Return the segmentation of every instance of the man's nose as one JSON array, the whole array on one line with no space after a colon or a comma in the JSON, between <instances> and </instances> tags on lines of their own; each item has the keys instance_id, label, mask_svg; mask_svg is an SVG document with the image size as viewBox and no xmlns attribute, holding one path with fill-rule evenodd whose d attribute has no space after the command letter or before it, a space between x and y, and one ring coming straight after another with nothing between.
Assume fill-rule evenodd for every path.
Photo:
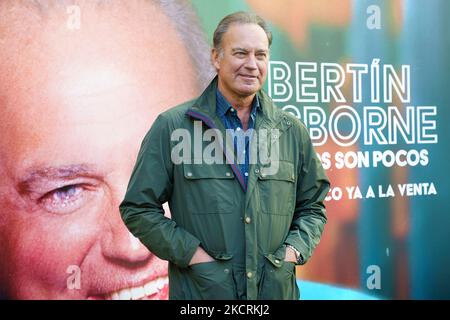
<instances>
[{"instance_id":1,"label":"man's nose","mask_svg":"<svg viewBox=\"0 0 450 320\"><path fill-rule=\"evenodd\" d=\"M152 255L148 249L135 237L130 232L121 219L119 209L112 211L109 215L105 215L105 219L109 220L104 222L108 232L103 233L101 241L102 252L105 257L112 260L134 263L142 263L148 261Z\"/></svg>"},{"instance_id":2,"label":"man's nose","mask_svg":"<svg viewBox=\"0 0 450 320\"><path fill-rule=\"evenodd\" d=\"M254 54L249 54L247 59L245 67L251 70L253 70L257 69L257 62L256 58Z\"/></svg>"}]
</instances>

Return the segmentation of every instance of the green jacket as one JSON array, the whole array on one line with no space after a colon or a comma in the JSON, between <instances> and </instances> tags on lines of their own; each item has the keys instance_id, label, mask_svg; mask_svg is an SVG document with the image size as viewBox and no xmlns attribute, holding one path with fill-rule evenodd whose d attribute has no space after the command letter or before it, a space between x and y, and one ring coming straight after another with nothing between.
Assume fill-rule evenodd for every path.
<instances>
[{"instance_id":1,"label":"green jacket","mask_svg":"<svg viewBox=\"0 0 450 320\"><path fill-rule=\"evenodd\" d=\"M120 206L121 217L129 229L148 249L161 258L169 261L169 299L299 299L299 291L296 284L295 263L284 262L286 244L293 245L301 254L301 265L308 260L319 241L326 221L325 209L323 201L329 189L329 181L313 148L306 128L298 119L274 106L273 102L262 90L257 93L262 107L256 118L255 133L260 129L278 129L278 134L273 134L279 142L279 155L278 170L273 174L265 175L262 163L250 164L247 189L243 185L242 177L236 165L223 152L224 164L189 163L174 164L171 159L172 150L180 141L173 141L171 134L177 129L186 129L194 138L194 122L202 124L201 134L210 128L218 128L225 138L225 128L215 113L217 81L216 77L199 98L166 111L157 118L143 141L124 199ZM216 261L187 266L198 245L213 257ZM168 201L172 219L165 217L162 204ZM209 141L203 141L203 146L208 145Z\"/></svg>"}]
</instances>

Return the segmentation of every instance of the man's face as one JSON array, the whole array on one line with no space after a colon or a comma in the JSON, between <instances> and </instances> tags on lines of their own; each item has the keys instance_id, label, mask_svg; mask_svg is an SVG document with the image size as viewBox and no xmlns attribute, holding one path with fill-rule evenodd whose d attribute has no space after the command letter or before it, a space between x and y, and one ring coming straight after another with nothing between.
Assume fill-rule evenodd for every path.
<instances>
[{"instance_id":1,"label":"man's face","mask_svg":"<svg viewBox=\"0 0 450 320\"><path fill-rule=\"evenodd\" d=\"M269 59L269 47L267 35L261 27L255 24L232 24L222 38L222 53L214 49L212 55L213 62L219 77L219 87L224 95L230 95L241 98L251 96L261 89L266 79L267 73L267 67Z\"/></svg>"},{"instance_id":2,"label":"man's face","mask_svg":"<svg viewBox=\"0 0 450 320\"><path fill-rule=\"evenodd\" d=\"M130 234L121 219L118 207L124 196L142 139L157 115L166 108L197 95L194 72L186 51L166 17L155 8L149 6L141 9L92 12L82 9L81 30L67 29L65 10L50 13L45 24L27 27L25 32L12 28L18 25L28 25L27 16L36 16L23 11L13 20L0 22L0 140L0 289L11 299L93 299L141 297L159 299L167 299L167 263L149 252L139 241Z\"/></svg>"}]
</instances>

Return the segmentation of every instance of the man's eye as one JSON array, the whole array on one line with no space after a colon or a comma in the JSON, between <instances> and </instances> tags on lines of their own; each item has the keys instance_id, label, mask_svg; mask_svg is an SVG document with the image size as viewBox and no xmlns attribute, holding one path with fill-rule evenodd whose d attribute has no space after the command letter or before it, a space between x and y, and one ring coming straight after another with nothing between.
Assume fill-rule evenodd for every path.
<instances>
[{"instance_id":1,"label":"man's eye","mask_svg":"<svg viewBox=\"0 0 450 320\"><path fill-rule=\"evenodd\" d=\"M85 193L88 191L83 188L83 185L76 184L74 185L68 185L51 191L47 193L39 199L39 203L44 207L44 209L52 213L66 214L74 211L81 207L85 199Z\"/></svg>"},{"instance_id":2,"label":"man's eye","mask_svg":"<svg viewBox=\"0 0 450 320\"><path fill-rule=\"evenodd\" d=\"M237 52L234 54L238 57L245 57L245 53L243 52Z\"/></svg>"}]
</instances>

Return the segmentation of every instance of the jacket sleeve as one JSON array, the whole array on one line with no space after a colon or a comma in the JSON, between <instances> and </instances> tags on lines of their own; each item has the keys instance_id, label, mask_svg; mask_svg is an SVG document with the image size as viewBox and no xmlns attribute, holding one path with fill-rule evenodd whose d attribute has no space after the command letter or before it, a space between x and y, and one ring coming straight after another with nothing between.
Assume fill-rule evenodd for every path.
<instances>
[{"instance_id":1,"label":"jacket sleeve","mask_svg":"<svg viewBox=\"0 0 450 320\"><path fill-rule=\"evenodd\" d=\"M132 234L140 240L147 248L161 259L168 260L181 267L187 267L200 242L196 237L180 227L172 220L164 216L163 203L167 202L171 195L173 180L173 163L170 156L170 128L168 119L161 114L155 121L143 141L130 179L125 197L119 207L122 219Z\"/></svg>"},{"instance_id":2,"label":"jacket sleeve","mask_svg":"<svg viewBox=\"0 0 450 320\"><path fill-rule=\"evenodd\" d=\"M325 224L327 220L325 206L323 202L327 194L330 187L330 182L314 149L308 132L305 126L300 123L301 142L298 180L296 194L296 204L292 223L287 237L285 243L294 247L300 254L298 264L305 264L309 259L320 240Z\"/></svg>"}]
</instances>

